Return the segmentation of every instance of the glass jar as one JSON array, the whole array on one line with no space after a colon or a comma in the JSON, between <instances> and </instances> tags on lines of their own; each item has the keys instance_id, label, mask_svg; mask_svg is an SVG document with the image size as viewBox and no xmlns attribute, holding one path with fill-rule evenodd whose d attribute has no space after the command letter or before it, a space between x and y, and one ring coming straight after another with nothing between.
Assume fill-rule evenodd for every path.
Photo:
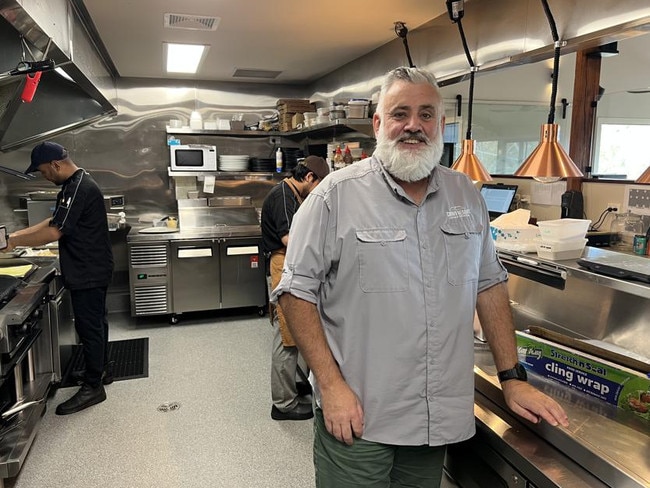
<instances>
[{"instance_id":1,"label":"glass jar","mask_svg":"<svg viewBox=\"0 0 650 488\"><path fill-rule=\"evenodd\" d=\"M643 234L643 223L641 216L632 213L628 211L627 213L617 213L611 224L610 231L611 232L610 245L614 250L629 252L633 251L634 239L635 235Z\"/></svg>"}]
</instances>

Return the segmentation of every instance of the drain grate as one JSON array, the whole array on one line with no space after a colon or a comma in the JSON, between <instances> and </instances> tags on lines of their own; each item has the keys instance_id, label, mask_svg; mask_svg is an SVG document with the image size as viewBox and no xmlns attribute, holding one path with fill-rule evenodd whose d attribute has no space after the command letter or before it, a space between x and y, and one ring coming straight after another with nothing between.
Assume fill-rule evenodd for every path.
<instances>
[{"instance_id":1,"label":"drain grate","mask_svg":"<svg viewBox=\"0 0 650 488\"><path fill-rule=\"evenodd\" d=\"M157 407L157 410L160 412L165 413L173 411L180 409L181 405L179 402L166 402Z\"/></svg>"}]
</instances>

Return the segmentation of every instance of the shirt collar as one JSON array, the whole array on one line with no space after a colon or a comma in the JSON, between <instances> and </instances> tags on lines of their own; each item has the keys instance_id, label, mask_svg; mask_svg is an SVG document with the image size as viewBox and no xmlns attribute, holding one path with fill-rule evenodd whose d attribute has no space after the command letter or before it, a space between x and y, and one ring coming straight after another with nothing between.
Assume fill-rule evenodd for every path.
<instances>
[{"instance_id":1,"label":"shirt collar","mask_svg":"<svg viewBox=\"0 0 650 488\"><path fill-rule=\"evenodd\" d=\"M381 162L376 156L372 156L373 163L376 164L379 169L384 180L394 195L399 198L410 200L403 188L398 184L392 176L385 168ZM439 171L437 171L438 165L436 165L432 171L429 179L427 191L425 199L432 193L435 193L439 188Z\"/></svg>"}]
</instances>

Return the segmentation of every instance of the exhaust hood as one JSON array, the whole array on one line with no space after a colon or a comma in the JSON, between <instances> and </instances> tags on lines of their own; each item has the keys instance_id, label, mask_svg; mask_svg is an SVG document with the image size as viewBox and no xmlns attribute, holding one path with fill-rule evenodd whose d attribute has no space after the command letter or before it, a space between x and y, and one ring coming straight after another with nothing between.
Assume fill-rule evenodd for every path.
<instances>
[{"instance_id":1,"label":"exhaust hood","mask_svg":"<svg viewBox=\"0 0 650 488\"><path fill-rule=\"evenodd\" d=\"M4 152L43 140L116 114L116 110L113 105L86 74L102 75L109 93L115 90L114 78L108 73L91 44L84 38L87 34L72 11L63 5L63 12L57 11L56 15L70 18L58 24L69 25L69 32L65 32L70 51L74 37L75 57L87 66L79 65L57 45L58 39L51 38L22 6L14 2L2 1L0 6L0 151ZM32 61L42 61L47 70L40 71L40 77L32 101L25 103L21 97L29 76L22 70ZM43 18L43 12L33 12ZM61 6L57 1L49 5ZM44 13L54 15L54 11Z\"/></svg>"}]
</instances>

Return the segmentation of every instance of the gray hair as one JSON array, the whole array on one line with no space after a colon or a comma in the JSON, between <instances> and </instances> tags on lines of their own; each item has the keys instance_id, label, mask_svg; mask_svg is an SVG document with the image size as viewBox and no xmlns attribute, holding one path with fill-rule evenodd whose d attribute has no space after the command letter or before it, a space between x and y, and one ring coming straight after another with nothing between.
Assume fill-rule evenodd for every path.
<instances>
[{"instance_id":1,"label":"gray hair","mask_svg":"<svg viewBox=\"0 0 650 488\"><path fill-rule=\"evenodd\" d=\"M378 109L381 108L382 102L385 94L392 86L396 81L403 81L414 84L428 84L434 87L435 91L440 95L436 78L431 72L419 68L403 67L398 67L388 72L382 84L379 96ZM440 97L439 110L442 113L443 104L441 95ZM443 114L439 113L438 118Z\"/></svg>"}]
</instances>

